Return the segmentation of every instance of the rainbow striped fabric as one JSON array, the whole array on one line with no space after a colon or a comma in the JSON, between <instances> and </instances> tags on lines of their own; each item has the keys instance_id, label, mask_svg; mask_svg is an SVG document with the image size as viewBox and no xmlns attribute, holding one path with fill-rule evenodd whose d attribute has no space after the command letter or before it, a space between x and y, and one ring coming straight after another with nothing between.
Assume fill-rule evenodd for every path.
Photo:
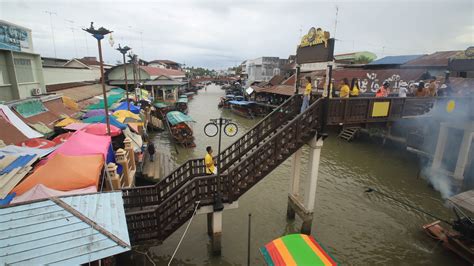
<instances>
[{"instance_id":1,"label":"rainbow striped fabric","mask_svg":"<svg viewBox=\"0 0 474 266\"><path fill-rule=\"evenodd\" d=\"M264 246L260 250L264 257L266 262L269 266L291 265L309 265L313 266L322 265L337 265L337 264L316 241L312 236L301 234L290 234L274 240Z\"/></svg>"}]
</instances>

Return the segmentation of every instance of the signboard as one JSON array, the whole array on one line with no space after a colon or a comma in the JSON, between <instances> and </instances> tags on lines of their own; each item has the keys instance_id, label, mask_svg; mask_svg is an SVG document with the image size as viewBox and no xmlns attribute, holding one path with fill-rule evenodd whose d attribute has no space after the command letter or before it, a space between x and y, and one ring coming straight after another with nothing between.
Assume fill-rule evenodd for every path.
<instances>
[{"instance_id":1,"label":"signboard","mask_svg":"<svg viewBox=\"0 0 474 266\"><path fill-rule=\"evenodd\" d=\"M329 38L330 36L329 32L324 31L320 28L314 29L316 28L312 27L307 34L303 36L300 44L297 49L296 60L297 64L313 63L318 62L325 62L333 60L334 48L335 41L333 38Z\"/></svg>"},{"instance_id":2,"label":"signboard","mask_svg":"<svg viewBox=\"0 0 474 266\"><path fill-rule=\"evenodd\" d=\"M27 49L29 48L28 37L28 32L25 30L18 27L0 22L0 49L6 49L16 51L20 51L24 48Z\"/></svg>"}]
</instances>

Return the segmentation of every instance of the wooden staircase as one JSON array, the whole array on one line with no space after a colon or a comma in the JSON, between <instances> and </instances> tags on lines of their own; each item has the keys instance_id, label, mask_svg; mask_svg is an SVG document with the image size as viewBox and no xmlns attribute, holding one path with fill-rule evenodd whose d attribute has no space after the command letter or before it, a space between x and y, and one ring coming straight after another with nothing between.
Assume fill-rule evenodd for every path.
<instances>
[{"instance_id":1,"label":"wooden staircase","mask_svg":"<svg viewBox=\"0 0 474 266\"><path fill-rule=\"evenodd\" d=\"M360 128L361 127L345 127L340 133L338 136L338 137L347 141L348 142L349 142L354 139L358 132L359 132Z\"/></svg>"}]
</instances>

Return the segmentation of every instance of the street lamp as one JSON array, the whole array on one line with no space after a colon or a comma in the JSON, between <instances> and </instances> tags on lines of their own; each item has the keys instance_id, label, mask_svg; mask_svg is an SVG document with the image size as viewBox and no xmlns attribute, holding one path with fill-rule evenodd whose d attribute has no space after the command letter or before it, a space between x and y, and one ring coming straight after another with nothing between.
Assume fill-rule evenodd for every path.
<instances>
[{"instance_id":1,"label":"street lamp","mask_svg":"<svg viewBox=\"0 0 474 266\"><path fill-rule=\"evenodd\" d=\"M214 211L222 211L223 209L222 197L220 192L221 188L221 183L220 179L221 169L220 159L221 149L221 139L222 127L224 127L224 132L227 136L232 137L236 135L238 131L238 128L236 124L231 122L232 121L221 117L217 119L210 119L211 122L205 125L204 130L205 134L209 137L213 137L218 134L218 145L217 168L217 187L215 197L215 202L213 208Z\"/></svg>"},{"instance_id":2,"label":"street lamp","mask_svg":"<svg viewBox=\"0 0 474 266\"><path fill-rule=\"evenodd\" d=\"M128 83L126 66L125 55L131 48L127 46L123 47L119 44L119 47L115 50L118 50L123 56L124 73L125 81L125 85L127 101L127 110L130 111L129 94L128 87Z\"/></svg>"},{"instance_id":3,"label":"street lamp","mask_svg":"<svg viewBox=\"0 0 474 266\"><path fill-rule=\"evenodd\" d=\"M89 28L82 29L85 31L89 33L95 38L96 38L98 43L99 57L100 65L101 81L104 100L104 105L106 121L107 129L107 135L111 136L110 135L110 121L108 111L108 107L106 91L105 84L104 74L103 61L101 44L101 40L105 37L104 36L112 32L112 31L109 30L102 27L98 28L100 29L95 29L92 21Z\"/></svg>"}]
</instances>

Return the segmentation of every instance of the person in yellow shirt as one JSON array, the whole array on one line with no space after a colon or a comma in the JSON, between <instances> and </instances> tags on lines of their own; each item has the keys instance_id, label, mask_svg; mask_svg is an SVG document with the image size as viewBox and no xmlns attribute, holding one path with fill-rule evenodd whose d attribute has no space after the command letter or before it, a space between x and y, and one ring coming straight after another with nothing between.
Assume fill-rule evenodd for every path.
<instances>
[{"instance_id":1,"label":"person in yellow shirt","mask_svg":"<svg viewBox=\"0 0 474 266\"><path fill-rule=\"evenodd\" d=\"M353 78L351 82L350 98L351 97L358 97L359 95L359 90L360 92L359 87L358 80L357 78Z\"/></svg>"},{"instance_id":2,"label":"person in yellow shirt","mask_svg":"<svg viewBox=\"0 0 474 266\"><path fill-rule=\"evenodd\" d=\"M312 90L311 78L310 77L306 77L307 84L306 85L303 96L303 102L301 108L300 113L304 112L309 106L310 97Z\"/></svg>"},{"instance_id":3,"label":"person in yellow shirt","mask_svg":"<svg viewBox=\"0 0 474 266\"><path fill-rule=\"evenodd\" d=\"M207 146L209 147L206 147L207 154L206 152L205 158L206 174L210 175L217 174L217 170L215 166L214 161L212 154L212 148L211 146Z\"/></svg>"},{"instance_id":4,"label":"person in yellow shirt","mask_svg":"<svg viewBox=\"0 0 474 266\"><path fill-rule=\"evenodd\" d=\"M339 97L342 98L349 98L350 91L348 79L347 78L343 78L345 79L341 80L340 91Z\"/></svg>"}]
</instances>

